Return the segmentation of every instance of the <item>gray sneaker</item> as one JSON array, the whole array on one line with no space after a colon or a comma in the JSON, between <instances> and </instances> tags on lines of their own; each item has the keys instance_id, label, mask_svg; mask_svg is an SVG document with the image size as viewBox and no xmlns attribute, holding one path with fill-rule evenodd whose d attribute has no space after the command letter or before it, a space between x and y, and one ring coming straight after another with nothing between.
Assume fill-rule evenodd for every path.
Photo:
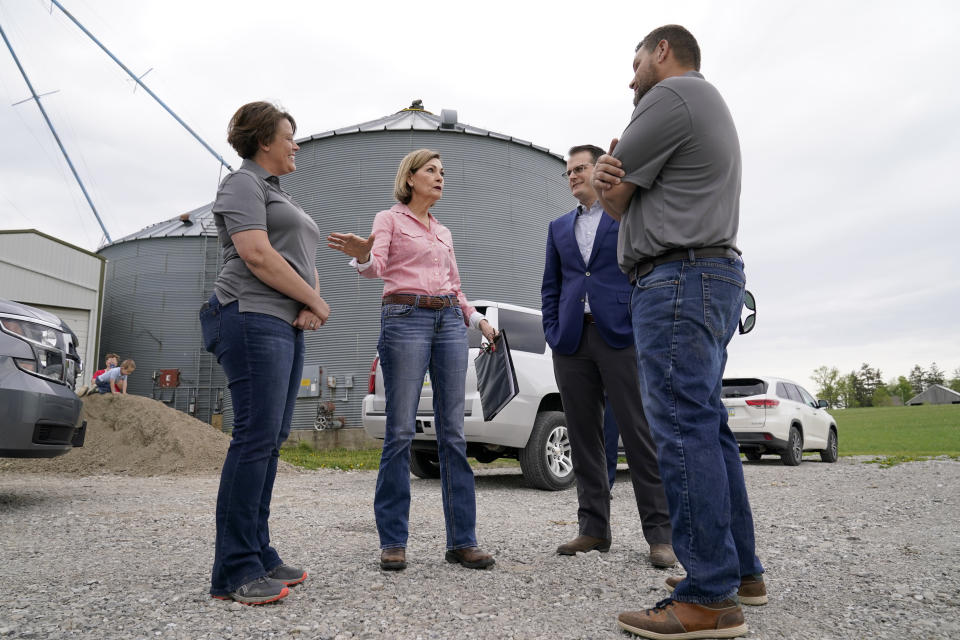
<instances>
[{"instance_id":1,"label":"gray sneaker","mask_svg":"<svg viewBox=\"0 0 960 640\"><path fill-rule=\"evenodd\" d=\"M289 589L281 582L264 576L244 584L227 596L213 595L217 599L226 600L231 599L246 605L260 605L280 600L289 595Z\"/></svg>"},{"instance_id":2,"label":"gray sneaker","mask_svg":"<svg viewBox=\"0 0 960 640\"><path fill-rule=\"evenodd\" d=\"M306 571L284 564L282 564L270 570L267 574L268 578L279 581L289 587L302 583L307 579L308 575Z\"/></svg>"}]
</instances>

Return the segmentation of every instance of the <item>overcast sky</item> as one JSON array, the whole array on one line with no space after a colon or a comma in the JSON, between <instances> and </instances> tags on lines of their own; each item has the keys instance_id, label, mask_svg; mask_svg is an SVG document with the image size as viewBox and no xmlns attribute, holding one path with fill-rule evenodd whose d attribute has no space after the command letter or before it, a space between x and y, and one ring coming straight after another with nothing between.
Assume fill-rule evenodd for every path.
<instances>
[{"instance_id":1,"label":"overcast sky","mask_svg":"<svg viewBox=\"0 0 960 640\"><path fill-rule=\"evenodd\" d=\"M947 1L877 2L814 1L477 3L142 0L60 0L63 5L119 58L149 86L231 165L240 161L224 139L227 120L239 104L258 99L278 100L298 119L298 138L391 114L419 97L428 110L457 109L460 121L530 141L562 154L574 143L606 145L623 130L632 109L629 83L634 46L652 28L673 21L687 26L701 42L704 75L725 95L740 132L744 163L739 242L759 308L757 330L731 344L727 375L769 374L793 378L815 391L809 374L823 364L848 372L868 361L888 379L934 362L949 374L960 365L960 280L957 273L960 232L960 90L959 4ZM217 160L184 130L48 0L0 0L0 22L38 93L57 91L42 100L113 239L211 201L222 170ZM26 87L8 51L0 48L0 229L34 228L92 251L104 243L103 235L33 102Z\"/></svg>"}]
</instances>

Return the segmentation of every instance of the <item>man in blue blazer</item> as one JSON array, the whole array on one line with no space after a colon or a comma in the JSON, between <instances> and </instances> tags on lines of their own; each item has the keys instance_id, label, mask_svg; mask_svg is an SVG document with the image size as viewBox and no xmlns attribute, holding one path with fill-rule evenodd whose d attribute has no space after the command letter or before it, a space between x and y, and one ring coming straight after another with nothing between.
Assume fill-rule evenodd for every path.
<instances>
[{"instance_id":1,"label":"man in blue blazer","mask_svg":"<svg viewBox=\"0 0 960 640\"><path fill-rule=\"evenodd\" d=\"M608 551L611 543L610 498L603 430L605 394L610 401L624 445L644 534L650 548L650 562L659 567L671 567L677 562L672 550L669 512L657 465L656 452L640 399L640 387L629 304L632 287L616 261L619 224L604 212L591 182L595 161L605 151L591 144L570 148L566 174L572 194L579 202L578 207L549 224L542 290L543 323L546 339L553 352L554 369L566 417L577 484L579 536L559 546L557 552L564 556L593 550Z\"/></svg>"}]
</instances>

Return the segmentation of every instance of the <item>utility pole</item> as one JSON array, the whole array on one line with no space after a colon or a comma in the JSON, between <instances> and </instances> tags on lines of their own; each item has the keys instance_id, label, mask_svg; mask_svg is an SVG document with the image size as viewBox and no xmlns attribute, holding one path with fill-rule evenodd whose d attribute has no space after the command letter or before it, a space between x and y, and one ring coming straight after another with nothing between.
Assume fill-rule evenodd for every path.
<instances>
[{"instance_id":1,"label":"utility pole","mask_svg":"<svg viewBox=\"0 0 960 640\"><path fill-rule=\"evenodd\" d=\"M0 27L0 35L11 54L32 95L32 99L38 107L45 121L60 149L66 161L101 228L108 243L113 242L98 212L57 133L45 110L26 73L1 26Z\"/></svg>"},{"instance_id":2,"label":"utility pole","mask_svg":"<svg viewBox=\"0 0 960 640\"><path fill-rule=\"evenodd\" d=\"M232 171L232 167L177 115L148 87L142 82L141 78L135 74L127 67L73 16L66 10L58 0L51 0L52 4L55 6L95 43L115 62L140 86L155 100L180 124L218 160L228 171Z\"/></svg>"}]
</instances>

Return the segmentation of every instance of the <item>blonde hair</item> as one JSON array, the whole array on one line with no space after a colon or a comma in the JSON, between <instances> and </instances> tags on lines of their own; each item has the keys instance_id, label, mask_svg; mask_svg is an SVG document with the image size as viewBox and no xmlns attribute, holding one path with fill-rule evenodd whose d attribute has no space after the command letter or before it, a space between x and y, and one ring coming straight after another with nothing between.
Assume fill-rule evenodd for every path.
<instances>
[{"instance_id":1,"label":"blonde hair","mask_svg":"<svg viewBox=\"0 0 960 640\"><path fill-rule=\"evenodd\" d=\"M136 369L136 364L134 360L130 359L126 359L120 364L121 369L126 369L132 372Z\"/></svg>"},{"instance_id":2,"label":"blonde hair","mask_svg":"<svg viewBox=\"0 0 960 640\"><path fill-rule=\"evenodd\" d=\"M394 190L394 196L396 200L404 204L409 204L412 198L412 188L406 181L417 171L433 159L439 159L441 155L437 152L429 149L418 149L407 154L400 163L396 176Z\"/></svg>"}]
</instances>

